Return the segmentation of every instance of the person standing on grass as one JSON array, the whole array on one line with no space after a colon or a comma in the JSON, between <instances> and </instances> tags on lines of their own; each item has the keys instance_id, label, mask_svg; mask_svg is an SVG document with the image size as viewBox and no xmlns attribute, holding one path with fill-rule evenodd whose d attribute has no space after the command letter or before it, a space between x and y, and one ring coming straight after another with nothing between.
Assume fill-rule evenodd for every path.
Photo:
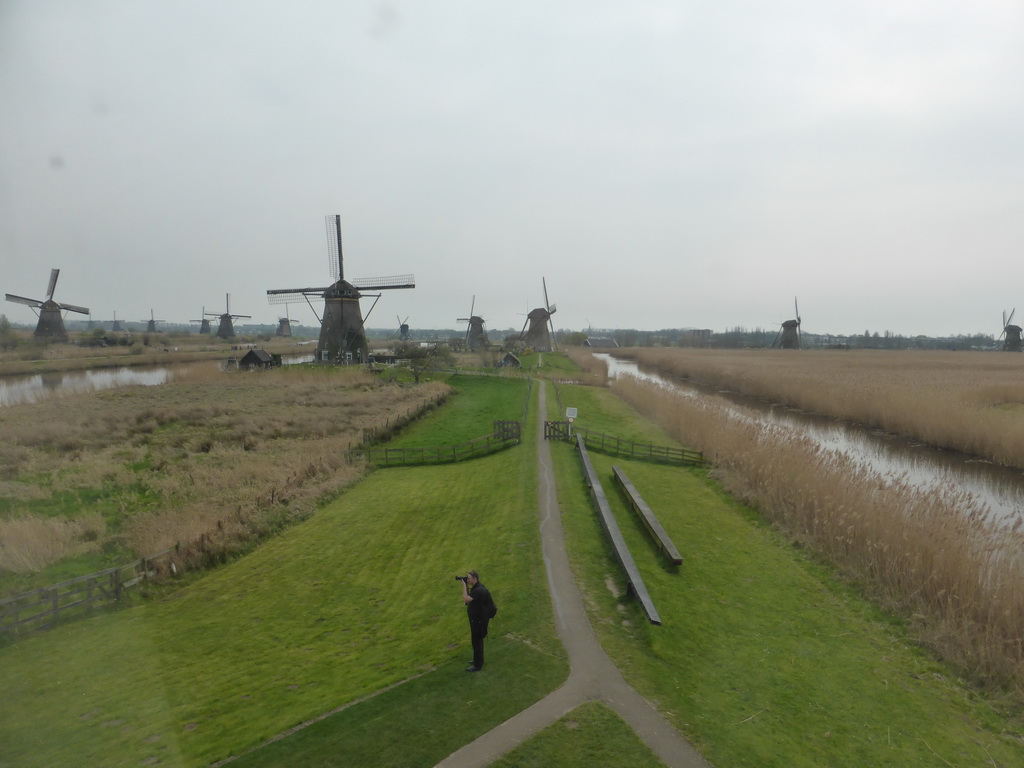
<instances>
[{"instance_id":1,"label":"person standing on grass","mask_svg":"<svg viewBox=\"0 0 1024 768\"><path fill-rule=\"evenodd\" d=\"M465 577L460 578L463 591L463 601L466 606L471 632L471 640L473 651L473 661L465 671L480 671L484 663L484 639L487 635L489 619L495 614L492 610L493 600L487 588L480 582L478 573L471 569Z\"/></svg>"}]
</instances>

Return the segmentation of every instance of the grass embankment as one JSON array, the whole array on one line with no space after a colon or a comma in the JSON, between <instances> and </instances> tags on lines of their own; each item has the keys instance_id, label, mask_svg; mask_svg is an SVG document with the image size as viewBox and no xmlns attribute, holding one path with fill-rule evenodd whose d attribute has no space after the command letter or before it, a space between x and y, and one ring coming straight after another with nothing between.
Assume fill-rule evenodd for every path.
<instances>
[{"instance_id":1,"label":"grass embankment","mask_svg":"<svg viewBox=\"0 0 1024 768\"><path fill-rule=\"evenodd\" d=\"M1024 468L1024 390L1019 386L1024 372L1024 356L1019 354L983 352L872 351L823 351L650 349L615 350L615 356L630 358L667 374L863 424L915 438L929 444L985 457L1006 465Z\"/></svg>"},{"instance_id":2,"label":"grass embankment","mask_svg":"<svg viewBox=\"0 0 1024 768\"><path fill-rule=\"evenodd\" d=\"M889 766L1016 765L1024 761L1020 717L1003 714L912 641L904 624L875 607L821 564L789 544L759 517L729 496L705 472L615 459L591 452L620 525L664 623L659 628L647 624L636 602L625 594L625 584L588 499L575 452L567 444L553 445L559 481L559 499L570 544L570 555L601 642L632 683L662 708L713 764L734 767ZM562 403L578 407L581 426L668 443L668 436L604 390L562 386ZM622 465L684 555L684 564L676 570L665 564L610 479L612 463Z\"/></svg>"},{"instance_id":3,"label":"grass embankment","mask_svg":"<svg viewBox=\"0 0 1024 768\"><path fill-rule=\"evenodd\" d=\"M240 765L430 765L541 697L564 680L568 668L554 635L539 544L534 453L523 446L464 464L376 471L305 522L291 527L247 556L203 576L164 599L65 626L1 648L0 766L159 765L199 766L254 748L276 734L350 703L354 705L236 763ZM478 676L463 673L469 654L465 614L453 575L477 567L502 608L488 639L488 667ZM425 419L440 429L459 408L460 395ZM472 408L478 381L467 381L461 402ZM503 398L521 408L527 384ZM418 675L423 675L359 703L362 698Z\"/></svg>"},{"instance_id":4,"label":"grass embankment","mask_svg":"<svg viewBox=\"0 0 1024 768\"><path fill-rule=\"evenodd\" d=\"M414 413L445 395L447 388L441 381L419 386L391 385L358 370L290 366L259 373L225 372L193 367L160 386L136 386L50 399L0 408L0 427L5 435L0 451L0 589L11 594L127 562L213 531L220 552L243 550L249 542L311 513L319 503L358 478L362 468L347 465L344 452L362 441L363 431Z\"/></svg>"}]
</instances>

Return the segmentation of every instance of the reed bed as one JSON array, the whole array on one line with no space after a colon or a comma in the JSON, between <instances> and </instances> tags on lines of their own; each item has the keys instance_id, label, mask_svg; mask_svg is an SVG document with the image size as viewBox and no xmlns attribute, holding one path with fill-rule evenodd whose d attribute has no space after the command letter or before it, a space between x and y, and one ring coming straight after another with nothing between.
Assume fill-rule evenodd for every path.
<instances>
[{"instance_id":1,"label":"reed bed","mask_svg":"<svg viewBox=\"0 0 1024 768\"><path fill-rule=\"evenodd\" d=\"M696 383L717 387L905 435L934 446L962 451L1007 465L1024 468L1024 354L986 352L879 351L823 351L648 349L632 348L615 352L669 376L684 377Z\"/></svg>"},{"instance_id":2,"label":"reed bed","mask_svg":"<svg viewBox=\"0 0 1024 768\"><path fill-rule=\"evenodd\" d=\"M0 448L0 573L33 571L84 551L105 551L140 557L201 536L222 555L291 521L308 516L320 502L355 480L364 469L349 464L345 452L361 444L367 431L375 432L437 403L448 395L448 385L436 381L415 386L385 383L367 372L285 368L260 373L221 372L210 366L194 366L162 386L129 387L8 407L0 410L5 438ZM96 516L106 522L83 535L78 523Z\"/></svg>"},{"instance_id":3,"label":"reed bed","mask_svg":"<svg viewBox=\"0 0 1024 768\"><path fill-rule=\"evenodd\" d=\"M1019 521L1010 529L993 530L976 501L952 488L923 492L902 481L891 481L801 437L776 428L760 426L752 419L735 418L712 396L686 396L629 376L613 381L613 391L682 442L710 456L725 489L756 508L795 541L826 557L884 606L909 620L922 642L963 671L964 675L989 689L1009 692L1017 702L1024 700L1024 558L1024 534Z\"/></svg>"},{"instance_id":4,"label":"reed bed","mask_svg":"<svg viewBox=\"0 0 1024 768\"><path fill-rule=\"evenodd\" d=\"M587 385L603 387L608 384L608 367L606 362L594 356L589 349L578 347L568 347L564 350L568 358L585 373L579 382Z\"/></svg>"}]
</instances>

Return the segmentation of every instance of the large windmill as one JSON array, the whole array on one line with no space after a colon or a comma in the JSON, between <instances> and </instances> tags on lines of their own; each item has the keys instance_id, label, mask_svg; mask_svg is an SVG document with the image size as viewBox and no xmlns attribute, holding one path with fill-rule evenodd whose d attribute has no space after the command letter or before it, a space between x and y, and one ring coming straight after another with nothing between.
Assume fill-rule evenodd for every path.
<instances>
[{"instance_id":1,"label":"large windmill","mask_svg":"<svg viewBox=\"0 0 1024 768\"><path fill-rule=\"evenodd\" d=\"M1004 309L1002 314L1003 324L1003 332L999 335L1004 337L1002 350L1005 351L1021 352L1023 347L1021 334L1023 329L1020 326L1011 324L1015 311L1013 308L1008 317Z\"/></svg>"},{"instance_id":2,"label":"large windmill","mask_svg":"<svg viewBox=\"0 0 1024 768\"><path fill-rule=\"evenodd\" d=\"M782 323L780 330L772 344L772 348L793 349L801 349L801 344L800 329L801 321L797 301L794 297L795 319L787 320Z\"/></svg>"},{"instance_id":3,"label":"large windmill","mask_svg":"<svg viewBox=\"0 0 1024 768\"><path fill-rule=\"evenodd\" d=\"M60 270L54 267L51 273L45 299L41 301L6 293L6 301L23 304L38 310L38 322L33 336L38 339L53 339L64 343L69 339L63 322L64 314L69 311L89 315L91 310L84 307L56 302L53 298Z\"/></svg>"},{"instance_id":4,"label":"large windmill","mask_svg":"<svg viewBox=\"0 0 1024 768\"><path fill-rule=\"evenodd\" d=\"M230 295L226 293L226 309L225 313L204 313L207 315L219 317L219 327L216 336L222 339L229 339L235 337L235 331L233 325L233 319L242 318L252 318L248 315L234 314L230 313Z\"/></svg>"},{"instance_id":5,"label":"large windmill","mask_svg":"<svg viewBox=\"0 0 1024 768\"><path fill-rule=\"evenodd\" d=\"M319 287L267 290L270 303L283 303L302 297L316 314L311 298L319 298L324 300L323 316L317 316L322 324L316 351L316 359L325 362L366 362L368 351L359 299L364 295L360 292L412 288L416 287L412 274L347 281L344 277L342 241L340 215L327 215L326 220L330 272L334 282L326 287ZM381 295L377 294L371 312Z\"/></svg>"},{"instance_id":6,"label":"large windmill","mask_svg":"<svg viewBox=\"0 0 1024 768\"><path fill-rule=\"evenodd\" d=\"M474 314L475 304L475 294L471 303L471 310L468 317L458 318L457 321L462 322L467 322L467 327L465 340L469 350L474 351L478 349L486 348L489 344L489 340L484 327L485 320L481 317Z\"/></svg>"},{"instance_id":7,"label":"large windmill","mask_svg":"<svg viewBox=\"0 0 1024 768\"><path fill-rule=\"evenodd\" d=\"M291 322L298 322L298 321L289 317L289 311L287 303L284 317L279 318L276 334L279 337L291 337L292 335Z\"/></svg>"},{"instance_id":8,"label":"large windmill","mask_svg":"<svg viewBox=\"0 0 1024 768\"><path fill-rule=\"evenodd\" d=\"M553 323L550 318L557 310L556 305L549 303L546 287L546 281L542 276L542 281L544 293L545 307L536 308L529 312L520 337L527 346L538 352L548 352L554 350L553 333Z\"/></svg>"}]
</instances>

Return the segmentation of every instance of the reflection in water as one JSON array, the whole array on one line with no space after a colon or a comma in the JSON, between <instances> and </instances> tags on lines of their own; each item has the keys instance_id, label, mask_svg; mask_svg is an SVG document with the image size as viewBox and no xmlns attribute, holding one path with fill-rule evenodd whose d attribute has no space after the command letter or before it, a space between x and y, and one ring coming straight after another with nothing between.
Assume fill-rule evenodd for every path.
<instances>
[{"instance_id":1,"label":"reflection in water","mask_svg":"<svg viewBox=\"0 0 1024 768\"><path fill-rule=\"evenodd\" d=\"M62 373L49 373L26 376L9 377L0 379L0 406L34 402L44 398L64 393L78 393L95 391L129 385L155 385L165 383L170 375L170 369L162 367L157 369L124 368L105 370L96 370Z\"/></svg>"},{"instance_id":2,"label":"reflection in water","mask_svg":"<svg viewBox=\"0 0 1024 768\"><path fill-rule=\"evenodd\" d=\"M598 358L607 361L610 377L629 375L659 384L683 395L717 397L725 403L744 407L742 411L726 408L735 418L748 418L752 412L764 424L796 432L811 439L824 448L845 455L857 463L889 478L901 478L924 490L951 488L966 492L992 511L995 518L1014 521L1024 512L1024 471L982 460L954 451L942 450L919 444L903 437L870 430L827 417L797 411L733 393L699 389L686 382L675 381L639 369L635 363L599 353Z\"/></svg>"}]
</instances>

